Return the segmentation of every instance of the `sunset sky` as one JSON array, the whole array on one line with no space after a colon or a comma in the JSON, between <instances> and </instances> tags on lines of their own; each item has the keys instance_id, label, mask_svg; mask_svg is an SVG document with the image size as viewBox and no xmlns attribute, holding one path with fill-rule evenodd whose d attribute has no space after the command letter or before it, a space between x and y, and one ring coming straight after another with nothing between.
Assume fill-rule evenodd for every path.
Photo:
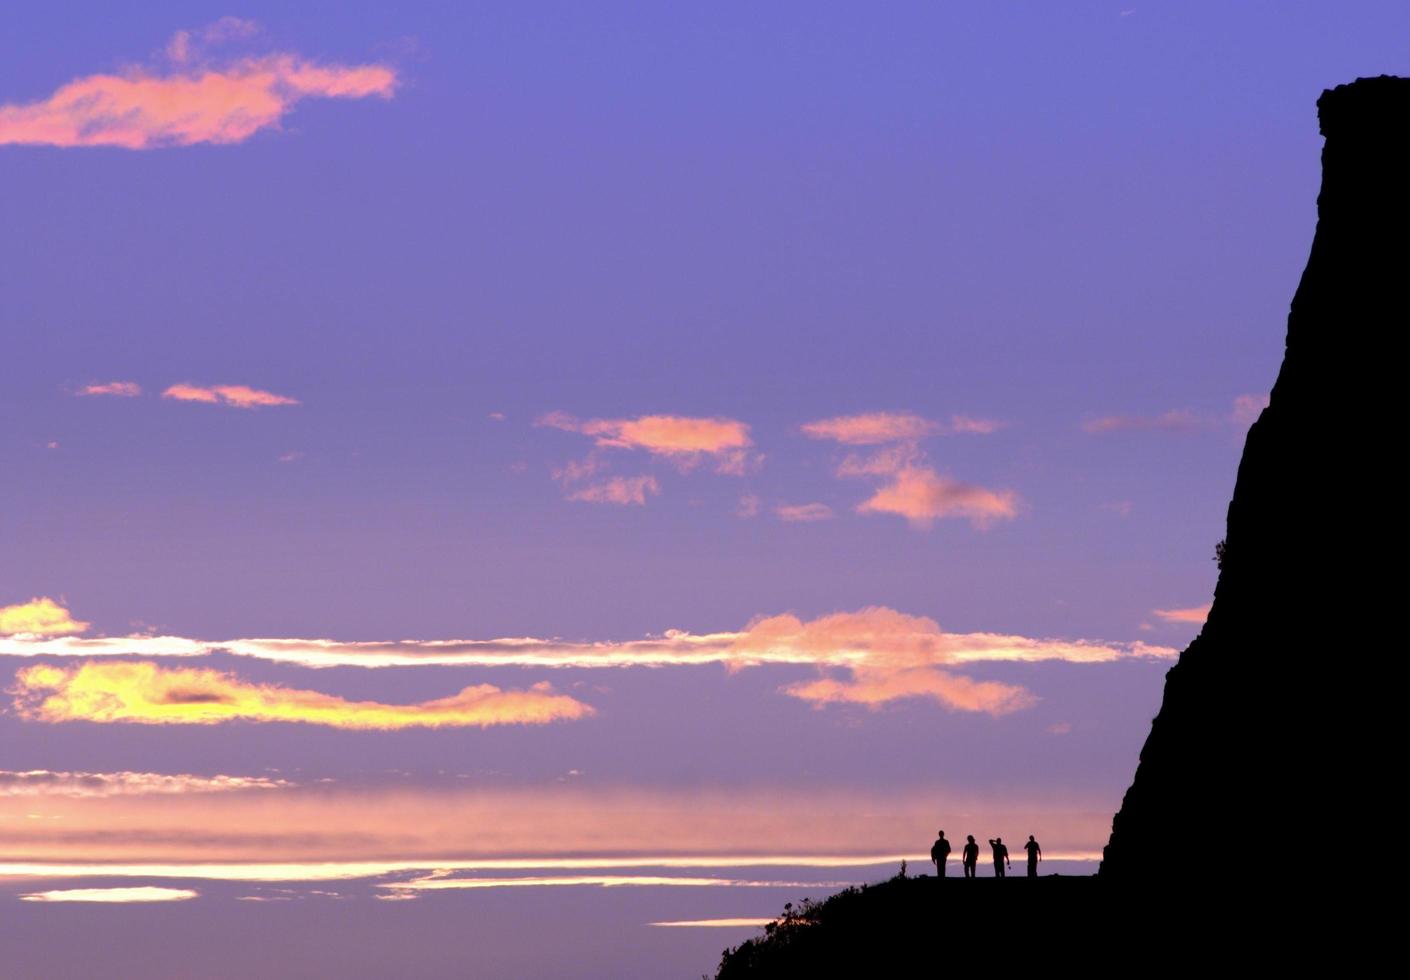
<instances>
[{"instance_id":1,"label":"sunset sky","mask_svg":"<svg viewBox=\"0 0 1410 980\"><path fill-rule=\"evenodd\" d=\"M1040 839L1053 871L1092 872L1175 657L1203 623L1242 441L1278 371L1288 305L1311 243L1319 174L1316 96L1359 75L1407 71L1410 11L1403 3L510 4L153 3L21 5L0 27L0 843L0 931L14 976L693 976L788 902L921 863L935 832Z\"/></svg>"}]
</instances>

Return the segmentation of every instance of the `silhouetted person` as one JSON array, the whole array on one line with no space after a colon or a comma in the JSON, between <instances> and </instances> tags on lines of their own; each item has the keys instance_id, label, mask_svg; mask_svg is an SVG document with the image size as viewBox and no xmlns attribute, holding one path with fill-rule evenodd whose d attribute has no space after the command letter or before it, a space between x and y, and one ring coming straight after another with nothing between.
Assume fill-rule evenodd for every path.
<instances>
[{"instance_id":1,"label":"silhouetted person","mask_svg":"<svg viewBox=\"0 0 1410 980\"><path fill-rule=\"evenodd\" d=\"M1011 869L1007 847L999 837L988 841L993 851L993 857L996 877L1005 877L1005 867L1007 863Z\"/></svg>"},{"instance_id":2,"label":"silhouetted person","mask_svg":"<svg viewBox=\"0 0 1410 980\"><path fill-rule=\"evenodd\" d=\"M1037 875L1037 867L1038 863L1041 859L1041 848L1032 835L1030 835L1026 844L1023 845L1027 853L1027 877L1033 877Z\"/></svg>"},{"instance_id":3,"label":"silhouetted person","mask_svg":"<svg viewBox=\"0 0 1410 980\"><path fill-rule=\"evenodd\" d=\"M935 863L938 877L945 877L947 860L951 850L950 844L944 835L944 830L939 830L938 838L933 844L930 852L931 860Z\"/></svg>"},{"instance_id":4,"label":"silhouetted person","mask_svg":"<svg viewBox=\"0 0 1410 980\"><path fill-rule=\"evenodd\" d=\"M962 863L965 878L976 878L976 870L979 853L979 849L973 835L967 835L967 842L962 851Z\"/></svg>"}]
</instances>

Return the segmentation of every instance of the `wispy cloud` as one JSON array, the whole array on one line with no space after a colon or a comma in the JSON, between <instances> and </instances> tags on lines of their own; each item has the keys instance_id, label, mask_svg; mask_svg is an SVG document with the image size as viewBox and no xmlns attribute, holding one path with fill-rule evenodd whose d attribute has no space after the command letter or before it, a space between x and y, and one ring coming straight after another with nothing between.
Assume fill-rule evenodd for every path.
<instances>
[{"instance_id":1,"label":"wispy cloud","mask_svg":"<svg viewBox=\"0 0 1410 980\"><path fill-rule=\"evenodd\" d=\"M941 431L940 423L910 413L898 412L874 412L848 416L840 416L807 423L802 426L802 431L811 438L832 440L849 445L873 445L899 441L916 441Z\"/></svg>"},{"instance_id":2,"label":"wispy cloud","mask_svg":"<svg viewBox=\"0 0 1410 980\"><path fill-rule=\"evenodd\" d=\"M275 128L300 101L311 98L391 98L398 82L395 71L387 65L322 63L285 51L235 57L219 57L213 49L228 42L246 40L256 33L253 23L226 18L202 30L176 32L157 64L133 66L115 74L94 74L72 80L41 101L0 105L0 143L76 147L104 146L140 150L207 143L229 144L242 142L261 130Z\"/></svg>"},{"instance_id":3,"label":"wispy cloud","mask_svg":"<svg viewBox=\"0 0 1410 980\"><path fill-rule=\"evenodd\" d=\"M760 617L742 629L698 634L676 629L642 639L621 641L579 641L531 637L382 641L349 641L309 638L264 638L209 641L168 636L94 637L0 637L0 657L197 657L219 653L316 668L352 666L366 668L429 666L620 668L723 664L731 668L784 664L842 667L893 652L927 655L934 664L1061 661L1076 663L1103 663L1132 658L1170 658L1179 653L1172 648L1145 644L1029 637L993 632L950 633L929 617L914 616L884 607L870 607L805 621L791 614ZM822 634L808 630L811 623L825 623Z\"/></svg>"},{"instance_id":4,"label":"wispy cloud","mask_svg":"<svg viewBox=\"0 0 1410 980\"><path fill-rule=\"evenodd\" d=\"M105 396L136 397L142 394L142 387L137 382L117 381L89 384L79 389L76 393L81 396Z\"/></svg>"},{"instance_id":5,"label":"wispy cloud","mask_svg":"<svg viewBox=\"0 0 1410 980\"><path fill-rule=\"evenodd\" d=\"M20 900L30 902L135 903L182 901L199 897L200 892L190 889L182 889L154 886L125 887L52 890L22 894Z\"/></svg>"},{"instance_id":6,"label":"wispy cloud","mask_svg":"<svg viewBox=\"0 0 1410 980\"><path fill-rule=\"evenodd\" d=\"M774 508L774 512L779 519L788 522L813 522L831 519L834 515L833 509L826 504L814 502L794 505L779 505Z\"/></svg>"},{"instance_id":7,"label":"wispy cloud","mask_svg":"<svg viewBox=\"0 0 1410 980\"><path fill-rule=\"evenodd\" d=\"M760 497L754 494L743 494L739 499L734 512L735 516L746 519L757 517L760 512L762 504Z\"/></svg>"},{"instance_id":8,"label":"wispy cloud","mask_svg":"<svg viewBox=\"0 0 1410 980\"><path fill-rule=\"evenodd\" d=\"M72 668L41 664L19 670L12 691L17 714L30 721L53 722L79 721L154 724L214 724L236 720L259 722L298 722L347 729L380 730L411 728L480 727L513 724L539 724L587 717L594 709L570 696L556 694L546 682L524 690L503 690L492 685L469 686L451 697L407 705L350 700L319 692L243 681L228 673L206 668L168 668L152 662L88 662Z\"/></svg>"},{"instance_id":9,"label":"wispy cloud","mask_svg":"<svg viewBox=\"0 0 1410 980\"><path fill-rule=\"evenodd\" d=\"M1082 424L1083 430L1090 434L1103 434L1120 431L1189 431L1206 424L1196 415L1187 409L1169 411L1155 416L1125 415L1111 415L1089 419Z\"/></svg>"},{"instance_id":10,"label":"wispy cloud","mask_svg":"<svg viewBox=\"0 0 1410 980\"><path fill-rule=\"evenodd\" d=\"M35 597L28 602L19 604L0 607L0 637L16 634L38 636L52 636L78 634L86 631L91 624L75 620L65 606L48 597Z\"/></svg>"},{"instance_id":11,"label":"wispy cloud","mask_svg":"<svg viewBox=\"0 0 1410 980\"><path fill-rule=\"evenodd\" d=\"M177 383L163 391L162 397L173 400L225 405L238 408L249 408L296 405L300 404L297 399L242 385L199 386L186 383Z\"/></svg>"},{"instance_id":12,"label":"wispy cloud","mask_svg":"<svg viewBox=\"0 0 1410 980\"><path fill-rule=\"evenodd\" d=\"M660 486L655 477L648 475L640 475L631 477L614 477L576 489L567 494L566 499L573 501L627 505L644 505L648 496L660 494Z\"/></svg>"},{"instance_id":13,"label":"wispy cloud","mask_svg":"<svg viewBox=\"0 0 1410 980\"><path fill-rule=\"evenodd\" d=\"M252 790L286 789L295 784L275 778L220 775L210 776L124 771L102 773L37 770L13 771L0 770L0 797L59 797L82 798L145 795L168 795L192 793L219 793Z\"/></svg>"},{"instance_id":14,"label":"wispy cloud","mask_svg":"<svg viewBox=\"0 0 1410 980\"><path fill-rule=\"evenodd\" d=\"M653 921L648 924L654 927L702 928L734 928L761 927L775 920L771 918L754 918L737 917L727 918Z\"/></svg>"},{"instance_id":15,"label":"wispy cloud","mask_svg":"<svg viewBox=\"0 0 1410 980\"><path fill-rule=\"evenodd\" d=\"M1199 606L1183 608L1157 609L1152 610L1152 614L1163 622L1170 623L1184 623L1203 624L1206 620L1212 605L1206 604Z\"/></svg>"}]
</instances>

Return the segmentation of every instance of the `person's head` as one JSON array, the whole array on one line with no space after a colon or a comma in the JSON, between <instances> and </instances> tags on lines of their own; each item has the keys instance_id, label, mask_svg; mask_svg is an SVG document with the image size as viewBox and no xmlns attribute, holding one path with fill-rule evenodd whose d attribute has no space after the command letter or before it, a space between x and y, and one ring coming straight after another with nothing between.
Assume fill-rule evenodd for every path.
<instances>
[{"instance_id":1,"label":"person's head","mask_svg":"<svg viewBox=\"0 0 1410 980\"><path fill-rule=\"evenodd\" d=\"M1034 835L1029 835L1028 841L1034 841Z\"/></svg>"},{"instance_id":2,"label":"person's head","mask_svg":"<svg viewBox=\"0 0 1410 980\"><path fill-rule=\"evenodd\" d=\"M967 835L967 841L970 843L974 843L975 839L973 835Z\"/></svg>"},{"instance_id":3,"label":"person's head","mask_svg":"<svg viewBox=\"0 0 1410 980\"><path fill-rule=\"evenodd\" d=\"M996 837L995 839L995 843L1000 844L1002 844L1002 838L1000 837Z\"/></svg>"},{"instance_id":4,"label":"person's head","mask_svg":"<svg viewBox=\"0 0 1410 980\"><path fill-rule=\"evenodd\" d=\"M942 829L937 832L939 838L943 839L945 835L943 829Z\"/></svg>"}]
</instances>

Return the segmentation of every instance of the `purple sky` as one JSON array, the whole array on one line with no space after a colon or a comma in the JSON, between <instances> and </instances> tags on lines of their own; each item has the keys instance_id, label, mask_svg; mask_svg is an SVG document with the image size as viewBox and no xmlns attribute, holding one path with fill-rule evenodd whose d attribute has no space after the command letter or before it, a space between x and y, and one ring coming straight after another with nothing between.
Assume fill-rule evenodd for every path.
<instances>
[{"instance_id":1,"label":"purple sky","mask_svg":"<svg viewBox=\"0 0 1410 980\"><path fill-rule=\"evenodd\" d=\"M238 949L243 925L218 923L253 888L195 874L178 882L201 896L172 906L19 905L18 896L51 889L165 884L179 862L399 861L339 884L358 911L339 926L305 874L280 905L239 905L242 923L272 909L325 942L371 936L425 950L450 941L473 906L488 975L690 975L750 930L652 929L651 920L772 915L797 887L732 888L552 886L504 890L384 888L475 857L884 856L885 869L729 865L735 878L776 882L866 880L927 849L934 830L1039 838L1070 870L1088 871L1135 764L1173 652L1197 632L1244 434L1277 373L1289 301L1312 239L1319 171L1315 100L1325 86L1407 67L1410 12L1402 3L1125 3L707 6L447 4L44 5L0 25L0 459L0 901L4 928L136 937L178 914L208 950ZM537 960L520 947L545 908L569 923ZM94 863L151 864L131 881L96 875ZM138 941L119 961L164 975L180 965L142 960ZM250 637L286 640L279 655L231 645ZM434 975L454 961L430 955L409 969ZM257 968L215 957L202 975ZM416 901L373 902L379 888Z\"/></svg>"}]
</instances>

